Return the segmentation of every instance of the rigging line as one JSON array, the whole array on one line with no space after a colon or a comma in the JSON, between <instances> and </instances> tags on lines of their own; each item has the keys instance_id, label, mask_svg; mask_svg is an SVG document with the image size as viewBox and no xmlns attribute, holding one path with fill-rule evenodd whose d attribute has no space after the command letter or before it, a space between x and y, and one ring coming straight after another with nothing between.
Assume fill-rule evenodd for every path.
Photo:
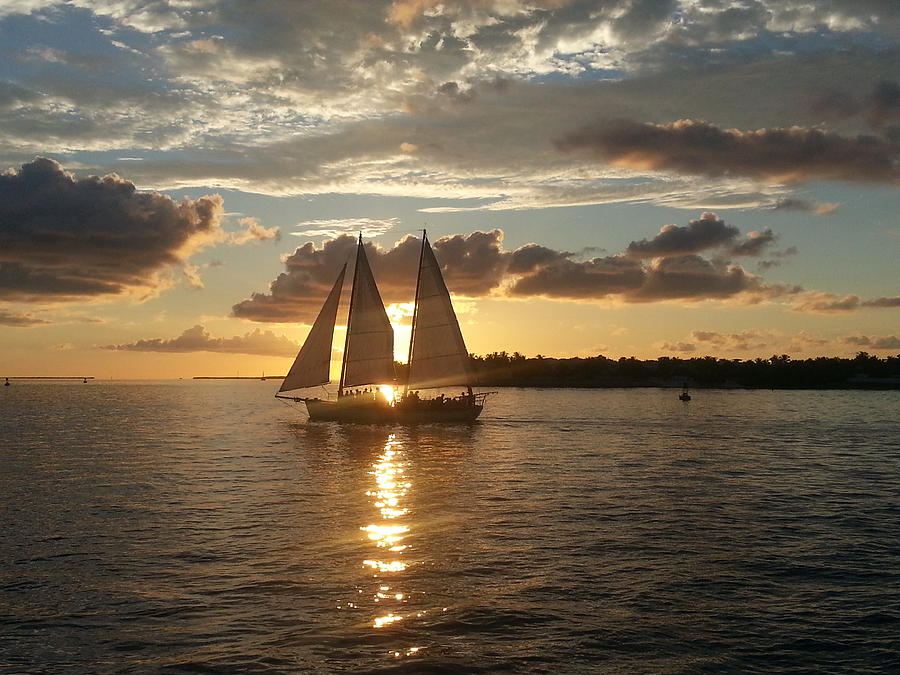
<instances>
[{"instance_id":1,"label":"rigging line","mask_svg":"<svg viewBox=\"0 0 900 675\"><path fill-rule=\"evenodd\" d=\"M417 322L418 308L420 300L419 297L423 263L427 241L427 234L425 228L422 231L422 245L420 250L419 267L417 271L417 279L414 303L407 363L411 363L415 343ZM409 386L409 370L407 369L406 383L404 385L403 395L405 396L408 392Z\"/></svg>"},{"instance_id":2,"label":"rigging line","mask_svg":"<svg viewBox=\"0 0 900 675\"><path fill-rule=\"evenodd\" d=\"M363 247L362 234L360 231L357 252L354 268L354 274L351 289L349 306L348 310L347 327L343 354L346 355L350 339L350 332L349 328L351 319L353 315L353 301L356 294L356 287L358 275L360 259L360 252ZM346 368L346 358L342 358L342 365L338 393L338 397L340 398L344 385L344 380Z\"/></svg>"}]
</instances>

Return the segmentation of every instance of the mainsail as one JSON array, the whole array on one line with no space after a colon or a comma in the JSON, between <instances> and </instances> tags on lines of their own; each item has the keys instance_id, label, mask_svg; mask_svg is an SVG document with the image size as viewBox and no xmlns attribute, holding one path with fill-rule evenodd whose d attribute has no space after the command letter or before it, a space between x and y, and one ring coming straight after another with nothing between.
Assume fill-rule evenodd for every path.
<instances>
[{"instance_id":1,"label":"mainsail","mask_svg":"<svg viewBox=\"0 0 900 675\"><path fill-rule=\"evenodd\" d=\"M384 384L395 380L394 363L393 331L369 265L360 235L355 269L341 382L341 388L370 384Z\"/></svg>"},{"instance_id":2,"label":"mainsail","mask_svg":"<svg viewBox=\"0 0 900 675\"><path fill-rule=\"evenodd\" d=\"M411 338L408 388L430 388L457 385L470 386L471 380L468 363L468 354L440 267L424 234L417 286L416 305Z\"/></svg>"},{"instance_id":3,"label":"mainsail","mask_svg":"<svg viewBox=\"0 0 900 675\"><path fill-rule=\"evenodd\" d=\"M282 384L280 392L320 385L330 382L330 364L334 327L346 269L345 264L316 319L303 345Z\"/></svg>"}]
</instances>

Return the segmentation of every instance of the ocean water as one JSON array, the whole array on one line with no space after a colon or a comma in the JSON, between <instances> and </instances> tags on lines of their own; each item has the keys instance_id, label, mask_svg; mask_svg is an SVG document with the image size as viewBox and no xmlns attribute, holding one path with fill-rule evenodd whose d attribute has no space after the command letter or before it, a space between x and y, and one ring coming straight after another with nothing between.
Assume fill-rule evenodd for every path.
<instances>
[{"instance_id":1,"label":"ocean water","mask_svg":"<svg viewBox=\"0 0 900 675\"><path fill-rule=\"evenodd\" d=\"M0 391L0 673L336 673L719 673L897 673L900 663L900 392L700 391L685 405L673 390L503 390L490 400L480 423L469 426L376 427L305 423L303 413L272 398L278 382L236 381L17 383Z\"/></svg>"}]
</instances>

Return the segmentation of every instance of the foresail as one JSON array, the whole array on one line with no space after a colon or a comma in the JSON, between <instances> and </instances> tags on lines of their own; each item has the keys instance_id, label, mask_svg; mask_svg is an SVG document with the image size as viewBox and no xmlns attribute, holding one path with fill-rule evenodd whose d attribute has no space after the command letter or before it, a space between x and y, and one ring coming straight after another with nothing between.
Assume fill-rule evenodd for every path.
<instances>
[{"instance_id":1,"label":"foresail","mask_svg":"<svg viewBox=\"0 0 900 675\"><path fill-rule=\"evenodd\" d=\"M334 327L346 269L345 264L317 317L303 345L282 384L280 392L316 386L330 381L330 365Z\"/></svg>"},{"instance_id":2,"label":"foresail","mask_svg":"<svg viewBox=\"0 0 900 675\"><path fill-rule=\"evenodd\" d=\"M361 240L358 249L348 323L348 331L344 359L343 387L389 383L395 381L393 331L369 265Z\"/></svg>"},{"instance_id":3,"label":"foresail","mask_svg":"<svg viewBox=\"0 0 900 675\"><path fill-rule=\"evenodd\" d=\"M471 385L468 363L468 354L452 303L439 266L427 239L424 239L417 288L417 301L411 343L408 387L415 389L456 385Z\"/></svg>"}]
</instances>

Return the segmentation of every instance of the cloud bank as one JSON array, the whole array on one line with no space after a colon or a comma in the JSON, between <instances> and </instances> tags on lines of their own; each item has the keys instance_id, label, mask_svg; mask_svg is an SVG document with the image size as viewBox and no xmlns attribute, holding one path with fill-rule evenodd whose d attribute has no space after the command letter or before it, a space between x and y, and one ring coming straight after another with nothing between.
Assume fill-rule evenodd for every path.
<instances>
[{"instance_id":1,"label":"cloud bank","mask_svg":"<svg viewBox=\"0 0 900 675\"><path fill-rule=\"evenodd\" d=\"M47 324L50 322L32 315L6 311L0 307L0 325L11 327L28 327Z\"/></svg>"},{"instance_id":2,"label":"cloud bank","mask_svg":"<svg viewBox=\"0 0 900 675\"><path fill-rule=\"evenodd\" d=\"M723 129L704 121L686 119L666 124L655 124L626 120L606 121L574 131L559 140L556 145L565 152L590 151L616 166L641 171L669 171L710 177L743 176L763 181L785 183L814 180L835 180L895 183L900 179L900 144L874 136L845 137L813 128L789 127L751 131Z\"/></svg>"},{"instance_id":3,"label":"cloud bank","mask_svg":"<svg viewBox=\"0 0 900 675\"><path fill-rule=\"evenodd\" d=\"M186 261L200 249L220 242L238 244L275 237L278 230L264 228L254 221L245 222L243 232L229 233L222 229L223 209L220 196L207 196L179 202L159 193L138 191L133 183L114 174L76 178L51 159L38 158L17 170L0 174L0 299L22 301L60 301L129 294L137 297L150 295L166 285L163 272Z\"/></svg>"},{"instance_id":4,"label":"cloud bank","mask_svg":"<svg viewBox=\"0 0 900 675\"><path fill-rule=\"evenodd\" d=\"M214 337L201 325L194 325L177 337L168 339L162 338L142 339L132 343L102 346L102 349L121 351L165 352L172 353L195 352L200 351L286 357L295 355L300 346L284 336L276 335L270 331L253 330L241 336L235 336L228 338Z\"/></svg>"},{"instance_id":5,"label":"cloud bank","mask_svg":"<svg viewBox=\"0 0 900 675\"><path fill-rule=\"evenodd\" d=\"M713 213L705 213L686 227L666 226L655 239L632 242L624 253L583 259L580 254L529 244L511 251L503 249L503 232L496 230L443 237L432 243L450 291L460 297L522 299L536 297L581 301L616 300L629 303L664 301L697 301L734 298L746 303L796 294L801 288L769 283L727 259L736 255L757 256L777 238L770 230L742 237L736 227L728 226ZM356 239L346 235L325 241L319 248L310 241L285 259L285 270L271 283L267 292L256 293L233 307L233 316L256 321L311 322L343 263L352 262ZM365 243L367 254L386 303L412 301L421 239L408 235L388 249ZM698 255L700 251L716 253L711 259Z\"/></svg>"},{"instance_id":6,"label":"cloud bank","mask_svg":"<svg viewBox=\"0 0 900 675\"><path fill-rule=\"evenodd\" d=\"M484 199L481 208L522 208L649 199L696 208L722 208L725 203L771 204L778 191L751 182L837 177L843 180L894 181L884 160L896 157L899 19L891 1L806 3L759 0L744 2L544 0L517 4L505 0L328 2L197 0L168 1L18 0L0 8L0 18L18 14L19 25L65 27L77 44L35 44L9 55L16 74L0 84L0 163L22 163L37 154L81 153L97 172L125 171L126 162L101 157L141 158L127 163L129 178L158 189L209 184L272 194L352 193ZM640 190L618 181L624 174L641 176ZM622 143L616 143L616 119L624 120ZM660 171L681 172L680 181L654 175ZM576 152L588 143L596 152Z\"/></svg>"}]
</instances>

